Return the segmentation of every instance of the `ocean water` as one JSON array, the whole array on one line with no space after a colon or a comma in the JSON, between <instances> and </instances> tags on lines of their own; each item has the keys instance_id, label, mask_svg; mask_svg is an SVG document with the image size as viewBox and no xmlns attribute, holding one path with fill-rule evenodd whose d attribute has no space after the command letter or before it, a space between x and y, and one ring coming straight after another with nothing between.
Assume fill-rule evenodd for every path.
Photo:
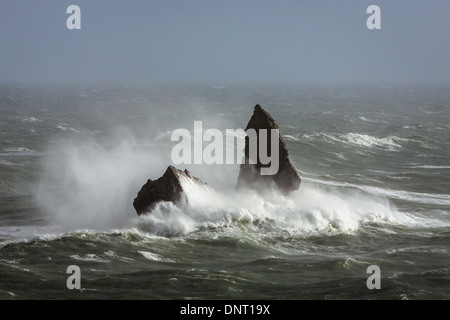
<instances>
[{"instance_id":1,"label":"ocean water","mask_svg":"<svg viewBox=\"0 0 450 320\"><path fill-rule=\"evenodd\" d=\"M450 88L409 86L312 86L212 85L95 86L1 85L0 91L0 299L450 299ZM245 128L256 104L260 104L274 117L286 142L292 160L302 178L301 188L287 196L273 190L257 193L250 191L235 192L239 165L178 165L209 184L215 191L188 188L192 206L184 209L163 202L145 216L138 217L132 205L135 196L147 179L159 178L171 162L171 132L179 127L193 131L194 120L203 120L203 128L233 129ZM78 265L81 271L81 290L69 290L66 285L69 265ZM381 271L381 289L369 290L366 284L369 265L378 265Z\"/></svg>"}]
</instances>

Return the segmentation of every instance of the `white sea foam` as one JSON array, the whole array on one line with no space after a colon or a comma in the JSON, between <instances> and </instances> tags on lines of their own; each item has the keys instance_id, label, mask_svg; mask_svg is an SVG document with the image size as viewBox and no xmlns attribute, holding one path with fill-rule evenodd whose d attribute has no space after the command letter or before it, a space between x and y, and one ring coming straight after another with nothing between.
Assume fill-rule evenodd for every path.
<instances>
[{"instance_id":1,"label":"white sea foam","mask_svg":"<svg viewBox=\"0 0 450 320\"><path fill-rule=\"evenodd\" d=\"M25 147L8 147L3 149L4 151L19 154L33 154L36 152L32 150Z\"/></svg>"},{"instance_id":2,"label":"white sea foam","mask_svg":"<svg viewBox=\"0 0 450 320\"><path fill-rule=\"evenodd\" d=\"M111 261L108 259L106 259L95 254L86 254L82 256L76 255L71 255L70 257L74 259L79 261L83 261L96 262L105 263Z\"/></svg>"},{"instance_id":3,"label":"white sea foam","mask_svg":"<svg viewBox=\"0 0 450 320\"><path fill-rule=\"evenodd\" d=\"M75 255L71 255L70 257L76 260L83 261L96 262L105 263L110 262L113 260L131 261L134 259L123 257L119 257L114 251L110 250L107 251L100 254L94 254L88 253L84 255L81 256L77 254ZM77 235L81 237L82 234ZM89 234L91 233L86 233Z\"/></svg>"},{"instance_id":4,"label":"white sea foam","mask_svg":"<svg viewBox=\"0 0 450 320\"><path fill-rule=\"evenodd\" d=\"M369 123L373 122L375 122L362 116L361 116L357 118L365 122L371 122Z\"/></svg>"},{"instance_id":5,"label":"white sea foam","mask_svg":"<svg viewBox=\"0 0 450 320\"><path fill-rule=\"evenodd\" d=\"M2 160L0 160L0 165L9 166L22 166L22 164L18 164L12 163L8 161Z\"/></svg>"},{"instance_id":6,"label":"white sea foam","mask_svg":"<svg viewBox=\"0 0 450 320\"><path fill-rule=\"evenodd\" d=\"M449 204L450 200L446 195L417 194L372 187L329 182L325 183L304 179L300 189L286 196L271 190L261 192L243 191L235 192L234 188L237 178L238 166L219 166L221 170L214 170L210 165L188 167L193 175L209 183L216 190L193 183L189 179L182 182L189 204L181 207L167 202L158 203L148 215L137 217L132 205L133 199L147 178L157 179L166 170L170 152L163 152L164 144L150 146L144 149L135 147L136 143L131 136L121 135L114 146L106 147L93 140L71 140L52 145L44 160L43 174L38 191L37 198L43 210L48 213L55 223L64 227L69 231L84 228L106 230L113 228L135 228L153 235L175 236L209 228L219 228L245 224L277 230L292 230L296 232L321 232L332 230L343 232L353 232L364 222L378 222L413 225L414 218L397 210L388 199L400 199L426 203ZM368 136L347 134L342 136L328 135L331 139L348 142L352 139L363 145L395 145L395 138L379 139Z\"/></svg>"},{"instance_id":7,"label":"white sea foam","mask_svg":"<svg viewBox=\"0 0 450 320\"><path fill-rule=\"evenodd\" d=\"M34 123L42 122L43 121L39 119L34 117L26 117L21 121L25 122Z\"/></svg>"},{"instance_id":8,"label":"white sea foam","mask_svg":"<svg viewBox=\"0 0 450 320\"><path fill-rule=\"evenodd\" d=\"M283 135L283 138L286 140L296 141L300 141L300 139L291 135Z\"/></svg>"},{"instance_id":9,"label":"white sea foam","mask_svg":"<svg viewBox=\"0 0 450 320\"><path fill-rule=\"evenodd\" d=\"M387 196L391 198L397 199L419 203L428 204L441 205L446 206L450 206L450 195L446 194L423 193L417 192L412 192L400 190L395 190L369 186L362 186L361 189L362 189L375 194Z\"/></svg>"},{"instance_id":10,"label":"white sea foam","mask_svg":"<svg viewBox=\"0 0 450 320\"><path fill-rule=\"evenodd\" d=\"M161 262L167 262L171 263L175 262L174 260L167 258L165 258L158 254L146 251L138 251L143 257L149 260Z\"/></svg>"},{"instance_id":11,"label":"white sea foam","mask_svg":"<svg viewBox=\"0 0 450 320\"><path fill-rule=\"evenodd\" d=\"M16 294L12 293L14 292L0 290L0 296L1 296L4 295L2 296L16 297Z\"/></svg>"},{"instance_id":12,"label":"white sea foam","mask_svg":"<svg viewBox=\"0 0 450 320\"><path fill-rule=\"evenodd\" d=\"M60 236L60 233L57 233L54 226L4 226L0 228L0 248L9 243L26 242L36 239L47 239L52 240Z\"/></svg>"},{"instance_id":13,"label":"white sea foam","mask_svg":"<svg viewBox=\"0 0 450 320\"><path fill-rule=\"evenodd\" d=\"M399 150L402 146L401 145L402 142L406 142L409 140L395 136L389 136L382 138L375 137L370 135L358 133L337 134L329 133L317 133L315 134L304 134L300 140L314 142L320 141L324 141L330 143L340 143L360 147L373 148L375 147L391 151L395 151Z\"/></svg>"},{"instance_id":14,"label":"white sea foam","mask_svg":"<svg viewBox=\"0 0 450 320\"><path fill-rule=\"evenodd\" d=\"M76 133L80 132L80 131L71 127L66 124L60 124L62 125L58 125L54 128L65 132L66 131L78 132Z\"/></svg>"},{"instance_id":15,"label":"white sea foam","mask_svg":"<svg viewBox=\"0 0 450 320\"><path fill-rule=\"evenodd\" d=\"M347 160L345 157L345 155L341 153L333 153L337 156L336 157L342 160Z\"/></svg>"},{"instance_id":16,"label":"white sea foam","mask_svg":"<svg viewBox=\"0 0 450 320\"><path fill-rule=\"evenodd\" d=\"M407 140L394 136L389 136L385 138L378 138L368 135L364 134L352 133L348 133L339 137L345 141L345 140L350 143L358 146L371 147L377 147L386 148L390 150L396 150L402 147L399 142Z\"/></svg>"},{"instance_id":17,"label":"white sea foam","mask_svg":"<svg viewBox=\"0 0 450 320\"><path fill-rule=\"evenodd\" d=\"M443 166L427 165L420 165L416 166L412 166L411 168L428 169L450 169L450 166Z\"/></svg>"},{"instance_id":18,"label":"white sea foam","mask_svg":"<svg viewBox=\"0 0 450 320\"><path fill-rule=\"evenodd\" d=\"M400 190L396 190L385 188L370 186L362 185L358 185L350 183L343 182L327 181L316 179L304 178L303 181L310 181L316 183L338 187L349 187L365 191L375 196L389 197L389 198L420 203L426 204L449 205L450 207L450 195L446 194L423 193L417 192L412 192Z\"/></svg>"},{"instance_id":19,"label":"white sea foam","mask_svg":"<svg viewBox=\"0 0 450 320\"><path fill-rule=\"evenodd\" d=\"M214 194L197 189L194 197L205 200L182 208L176 206L171 203L160 203L148 214L135 220L139 230L165 236L175 236L192 232L205 228L217 228L228 227L242 223L258 226L272 230L306 233L335 231L342 232L352 232L358 229L362 223L372 222L379 223L414 225L417 221L409 215L399 212L385 197L372 195L356 190L351 190L305 182L300 189L287 196L280 194L273 190L267 190L261 193L257 193L249 190L236 193L218 193Z\"/></svg>"}]
</instances>

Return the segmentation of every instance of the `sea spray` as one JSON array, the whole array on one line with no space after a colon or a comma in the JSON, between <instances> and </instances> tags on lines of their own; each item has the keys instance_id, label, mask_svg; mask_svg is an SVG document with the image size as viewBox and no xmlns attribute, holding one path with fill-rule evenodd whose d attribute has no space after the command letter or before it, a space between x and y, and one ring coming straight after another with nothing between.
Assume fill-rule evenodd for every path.
<instances>
[{"instance_id":1,"label":"sea spray","mask_svg":"<svg viewBox=\"0 0 450 320\"><path fill-rule=\"evenodd\" d=\"M54 223L63 227L68 231L80 228L93 228L102 229L126 227L135 223L142 229L150 233L170 236L188 233L206 227L230 226L235 221L265 222L271 224L271 228L301 232L319 231L331 228L338 231L347 232L357 229L360 223L377 219L401 223L405 219L385 197L371 195L356 189L345 189L330 186L326 187L311 183L307 183L299 190L289 195L285 195L269 188L259 193L249 190L235 191L223 186L201 187L191 184L187 181L183 181L190 203L186 208L180 208L168 203L161 203L140 220L135 218L131 202L142 182L143 173L150 175L163 166L164 158L161 151L157 147L147 150L143 150L134 146L130 141L122 141L112 147L106 147L91 139L83 141L62 142L51 147L46 158L45 165L37 197L41 206L49 215ZM207 177L211 167L207 165L190 167L194 174L198 172ZM236 178L228 177L231 183Z\"/></svg>"},{"instance_id":2,"label":"sea spray","mask_svg":"<svg viewBox=\"0 0 450 320\"><path fill-rule=\"evenodd\" d=\"M37 200L41 207L49 216L53 222L70 230L74 228L100 228L123 227L133 214L130 202L138 186L142 180L143 173L150 175L161 167L163 161L162 152L157 150L157 145L153 148L143 149L135 145L133 141L127 140L118 140L117 144L108 147L93 139L61 141L51 146L43 162L43 170L37 194Z\"/></svg>"}]
</instances>

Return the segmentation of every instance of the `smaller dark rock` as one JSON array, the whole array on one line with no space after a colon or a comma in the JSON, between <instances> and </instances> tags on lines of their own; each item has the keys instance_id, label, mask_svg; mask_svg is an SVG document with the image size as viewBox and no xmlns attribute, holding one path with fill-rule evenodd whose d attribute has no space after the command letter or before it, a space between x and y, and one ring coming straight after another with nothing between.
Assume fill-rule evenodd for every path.
<instances>
[{"instance_id":1,"label":"smaller dark rock","mask_svg":"<svg viewBox=\"0 0 450 320\"><path fill-rule=\"evenodd\" d=\"M188 200L184 192L182 184L182 179L188 179L200 185L206 185L201 180L191 175L188 170L179 170L172 166L169 166L163 176L162 176L156 180L149 179L146 184L142 187L137 196L134 200L133 205L138 215L144 214L151 210L156 203L163 201L188 204Z\"/></svg>"}]
</instances>

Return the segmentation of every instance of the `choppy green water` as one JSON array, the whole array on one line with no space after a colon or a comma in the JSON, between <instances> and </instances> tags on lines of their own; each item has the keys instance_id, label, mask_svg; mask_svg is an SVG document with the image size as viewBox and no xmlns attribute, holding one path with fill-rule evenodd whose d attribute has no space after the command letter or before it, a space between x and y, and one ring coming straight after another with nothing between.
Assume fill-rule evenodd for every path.
<instances>
[{"instance_id":1,"label":"choppy green water","mask_svg":"<svg viewBox=\"0 0 450 320\"><path fill-rule=\"evenodd\" d=\"M185 299L448 299L450 295L449 243L450 167L450 91L443 87L326 87L210 86L95 87L51 87L3 86L0 90L0 199L0 298L5 299L46 298ZM186 165L191 172L217 189L219 193L204 204L184 211L164 204L147 217L136 217L131 201L147 179L160 177L170 162L171 132L178 127L193 130L193 120L202 120L204 128L244 128L256 103L261 104L277 121L289 149L291 158L303 179L300 190L286 197L272 193L233 195L238 172L238 165ZM68 291L66 267L77 264L81 270L81 291ZM369 290L366 286L368 265L378 265L381 270L381 290Z\"/></svg>"}]
</instances>

